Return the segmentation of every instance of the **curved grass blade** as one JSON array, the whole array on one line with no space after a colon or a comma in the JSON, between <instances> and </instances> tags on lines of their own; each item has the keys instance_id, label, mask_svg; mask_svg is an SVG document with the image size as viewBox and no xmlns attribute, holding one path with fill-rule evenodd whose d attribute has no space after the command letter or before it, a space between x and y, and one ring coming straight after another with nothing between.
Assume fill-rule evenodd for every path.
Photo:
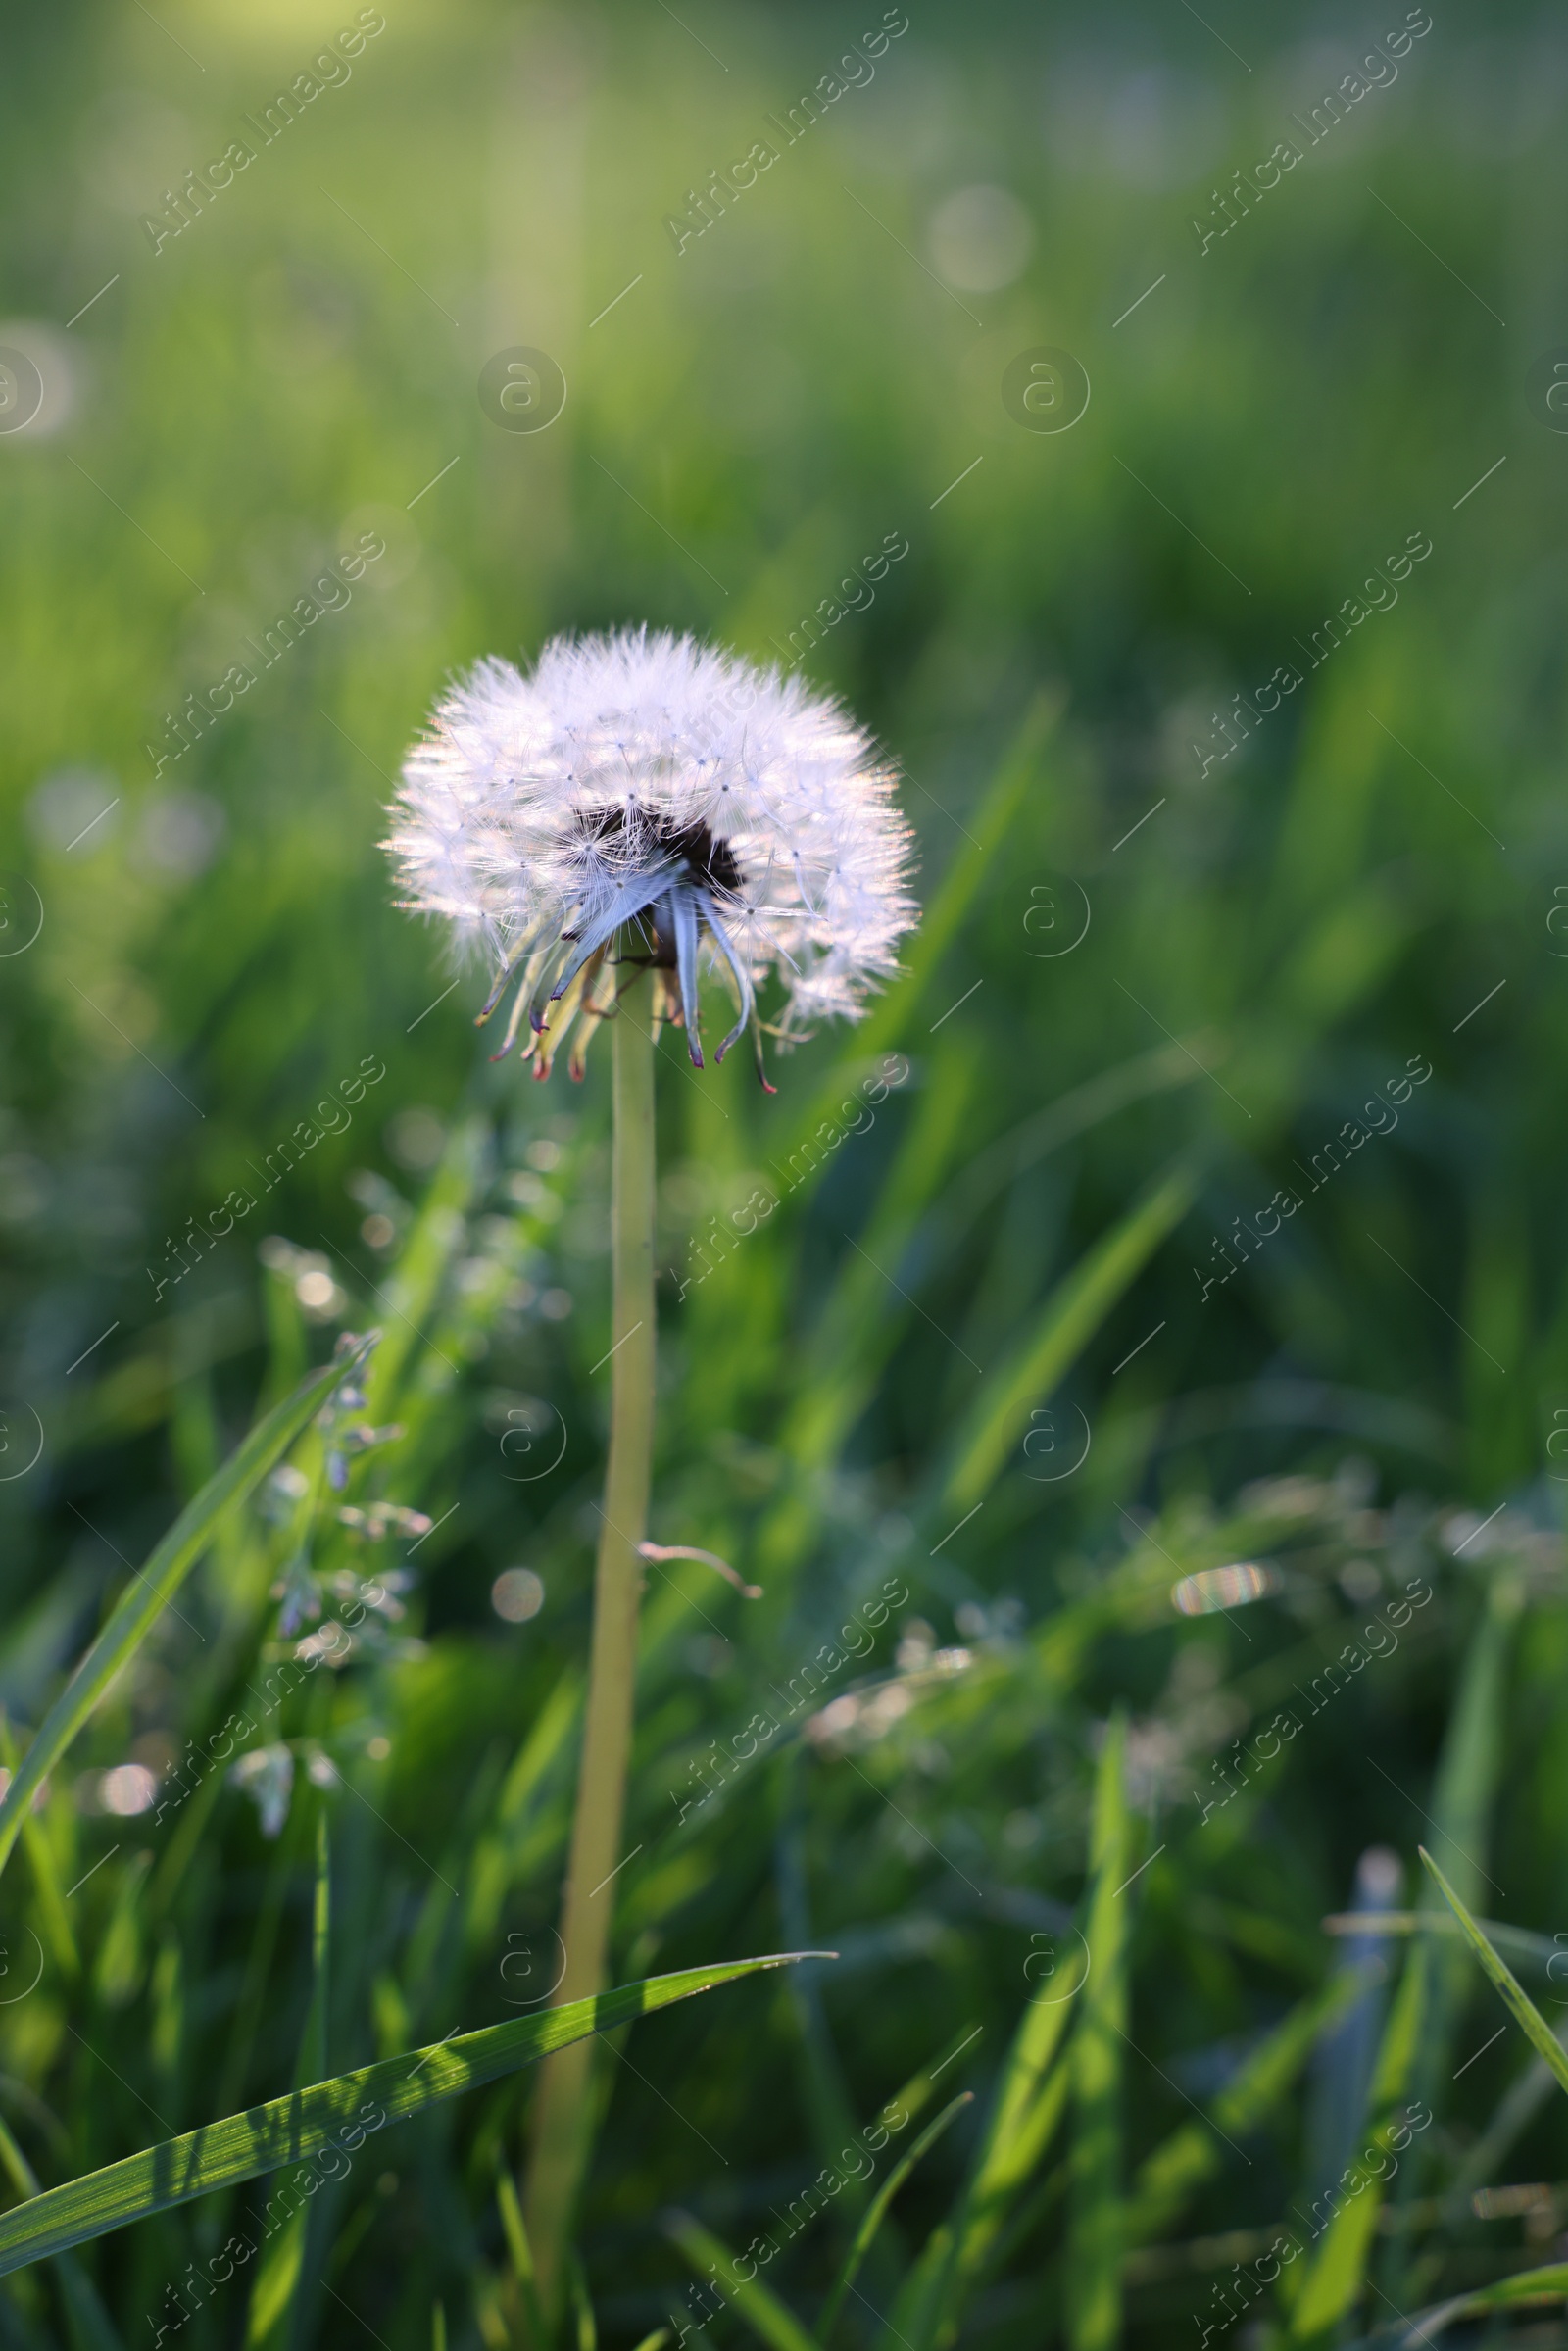
<instances>
[{"instance_id":1,"label":"curved grass blade","mask_svg":"<svg viewBox=\"0 0 1568 2351\"><path fill-rule=\"evenodd\" d=\"M1029 1338L994 1379L963 1431L944 1491L944 1505L960 1511L983 1500L1021 1431L1028 1427L1030 1409L1053 1391L1114 1305L1190 1205L1197 1184L1192 1168L1178 1164L1095 1245L1052 1292Z\"/></svg>"},{"instance_id":2,"label":"curved grass blade","mask_svg":"<svg viewBox=\"0 0 1568 2351\"><path fill-rule=\"evenodd\" d=\"M254 1428L232 1455L184 1509L128 1587L41 1724L0 1806L0 1869L4 1869L36 1790L182 1584L224 1518L251 1494L306 1427L333 1390L363 1363L378 1337L372 1334L356 1340L340 1356L309 1377Z\"/></svg>"},{"instance_id":3,"label":"curved grass blade","mask_svg":"<svg viewBox=\"0 0 1568 2351\"><path fill-rule=\"evenodd\" d=\"M1060 699L1042 693L1026 712L978 809L964 829L966 845L957 852L909 941L903 970L890 988L873 1003L858 1028L848 1059L838 1061L808 1104L790 1140L792 1150L814 1133L843 1096L850 1073L889 1050L968 912L1021 808L1030 784L1038 784L1042 760L1060 715ZM814 1188L814 1172L791 1194L803 1203Z\"/></svg>"},{"instance_id":4,"label":"curved grass blade","mask_svg":"<svg viewBox=\"0 0 1568 2351\"><path fill-rule=\"evenodd\" d=\"M32 2198L0 2218L0 2276L177 2204L327 2152L345 2164L368 2134L569 2045L736 1979L801 1959L837 1956L827 1952L775 1954L670 1974L555 2008L542 2016L512 2020L339 2076L181 2135ZM302 2200L342 2172L318 2171L311 2188L295 2188Z\"/></svg>"},{"instance_id":5,"label":"curved grass blade","mask_svg":"<svg viewBox=\"0 0 1568 2351\"><path fill-rule=\"evenodd\" d=\"M743 2279L727 2247L686 2213L671 2213L666 2224L667 2231L701 2278L717 2274L721 2289L758 2335L776 2351L817 2351L816 2341L794 2315L756 2276Z\"/></svg>"},{"instance_id":6,"label":"curved grass blade","mask_svg":"<svg viewBox=\"0 0 1568 2351\"><path fill-rule=\"evenodd\" d=\"M826 2345L839 2311L891 2204L908 2175L962 2109L973 2101L973 2091L960 2092L930 2124L897 2165L860 2222L842 2273L818 2320L815 2335L818 2344Z\"/></svg>"},{"instance_id":7,"label":"curved grass blade","mask_svg":"<svg viewBox=\"0 0 1568 2351\"><path fill-rule=\"evenodd\" d=\"M1430 2344L1437 2329L1462 2318L1482 2316L1501 2309L1547 2304L1568 2299L1568 2264L1554 2264L1513 2275L1494 2283L1416 2314L1396 2340L1396 2351L1415 2351L1415 2346Z\"/></svg>"},{"instance_id":8,"label":"curved grass blade","mask_svg":"<svg viewBox=\"0 0 1568 2351\"><path fill-rule=\"evenodd\" d=\"M1563 2088L1568 2091L1568 2055L1547 2023L1492 1944L1429 1852L1418 1846L1419 1857L1453 1911L1462 1932L1483 1968L1538 2052L1545 2062Z\"/></svg>"}]
</instances>

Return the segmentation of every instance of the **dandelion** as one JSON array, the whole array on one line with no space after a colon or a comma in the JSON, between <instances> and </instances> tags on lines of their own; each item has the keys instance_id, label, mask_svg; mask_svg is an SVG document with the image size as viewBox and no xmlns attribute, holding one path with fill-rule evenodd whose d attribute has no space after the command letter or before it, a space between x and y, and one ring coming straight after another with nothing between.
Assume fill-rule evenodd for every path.
<instances>
[{"instance_id":1,"label":"dandelion","mask_svg":"<svg viewBox=\"0 0 1568 2351\"><path fill-rule=\"evenodd\" d=\"M494 979L480 1023L515 991L498 1060L527 1028L526 1052L541 1079L569 1034L574 1078L599 1024L612 1020L612 1313L611 1436L599 1543L583 1743L562 1921L564 1965L554 1997L564 2003L601 1991L617 1876L632 1731L639 1601L644 1559L692 1555L714 1563L751 1597L757 1591L709 1551L646 1544L655 1386L654 1204L654 1045L664 1022L683 1027L692 1063L702 1069L702 961L734 1009L715 1062L751 1028L762 1085L762 1031L789 1047L829 1017L854 1018L896 968L896 945L915 916L907 889L909 834L894 804L892 771L838 702L692 640L640 631L551 642L527 678L502 661L485 661L449 690L405 764L388 841L407 906L449 923L458 952L487 959ZM592 2041L584 2039L545 2061L535 2103L524 2205L541 2300L558 2305L590 2132ZM776 980L784 1000L775 1019L761 1020L759 992Z\"/></svg>"},{"instance_id":2,"label":"dandelion","mask_svg":"<svg viewBox=\"0 0 1568 2351\"><path fill-rule=\"evenodd\" d=\"M409 906L449 921L460 947L490 956L496 979L481 1023L516 989L501 1055L511 1050L526 1015L536 1075L543 1077L575 1021L574 1077L596 1025L613 1009L616 963L653 970L652 1023L683 1025L692 1061L701 1069L699 963L703 950L734 999L736 1017L713 1056L719 1062L750 1025L761 1066L758 991L769 974L781 979L786 1001L772 1031L784 1045L801 1040L824 1017L854 1017L896 967L896 943L914 917L907 890L908 831L892 803L892 772L841 705L783 675L692 641L640 631L551 642L529 678L500 660L483 661L438 704L429 735L409 754L388 842Z\"/></svg>"}]
</instances>

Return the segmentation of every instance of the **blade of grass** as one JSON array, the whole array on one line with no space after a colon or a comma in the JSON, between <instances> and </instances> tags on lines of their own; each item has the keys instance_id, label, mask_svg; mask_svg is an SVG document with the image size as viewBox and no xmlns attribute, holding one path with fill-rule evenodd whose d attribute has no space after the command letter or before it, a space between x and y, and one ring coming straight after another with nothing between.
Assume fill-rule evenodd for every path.
<instances>
[{"instance_id":1,"label":"blade of grass","mask_svg":"<svg viewBox=\"0 0 1568 2351\"><path fill-rule=\"evenodd\" d=\"M900 2129L918 2116L933 2099L937 2079L983 2036L984 2028L965 2025L926 2064L917 2070L882 2107L879 2120L884 2127L892 2129L891 2118L896 2111L904 2116ZM934 2231L915 2268L899 2293L900 2304L917 2312L936 2312L939 2291L951 2274L956 2238L952 2226L946 2225ZM1008 2079L1015 2090L1023 2093L1022 2103L1038 2085L1038 2068L1046 2063L1050 2053L1035 2037L1024 2043L1031 2017L1027 2014L1014 2041ZM887 2251L885 2237L876 2249ZM1054 2109L1046 2131L1054 2127ZM887 2234L897 2233L892 2224Z\"/></svg>"},{"instance_id":2,"label":"blade of grass","mask_svg":"<svg viewBox=\"0 0 1568 2351\"><path fill-rule=\"evenodd\" d=\"M1028 2003L1015 2031L967 2179L948 2221L934 2231L900 2298L890 2339L901 2335L921 2348L948 2341L956 2329L958 2309L973 2279L980 2274L1019 2195L1034 2173L1065 2108L1070 2080L1068 2065L1057 2058L1072 2011L1072 1999L1039 1998Z\"/></svg>"},{"instance_id":3,"label":"blade of grass","mask_svg":"<svg viewBox=\"0 0 1568 2351\"><path fill-rule=\"evenodd\" d=\"M1094 1878L1087 1936L1091 1964L1079 2005L1072 2049L1074 2127L1072 2142L1067 2255L1067 2341L1072 2351L1107 2351L1119 2341L1121 2328L1122 2181L1122 2082L1127 2012L1125 1886L1130 1848L1124 1779L1125 1724L1117 1717L1109 1729L1097 1770L1090 1855Z\"/></svg>"},{"instance_id":4,"label":"blade of grass","mask_svg":"<svg viewBox=\"0 0 1568 2351\"><path fill-rule=\"evenodd\" d=\"M576 2351L598 2351L597 2327L580 2260L573 2249L567 2248L566 2269L571 2308L575 2324Z\"/></svg>"},{"instance_id":5,"label":"blade of grass","mask_svg":"<svg viewBox=\"0 0 1568 2351\"><path fill-rule=\"evenodd\" d=\"M1006 1365L991 1376L959 1439L944 1489L944 1507L963 1511L982 1500L1029 1418L1031 1408L1052 1393L1111 1309L1190 1205L1197 1186L1194 1172L1185 1163L1174 1168L1085 1254L1047 1298L1033 1331Z\"/></svg>"},{"instance_id":6,"label":"blade of grass","mask_svg":"<svg viewBox=\"0 0 1568 2351\"><path fill-rule=\"evenodd\" d=\"M426 1331L453 1260L466 1242L465 1217L478 1182L488 1138L485 1121L469 1117L454 1127L430 1188L390 1273L378 1291L371 1289L384 1325L383 1340L366 1380L367 1417L373 1423L397 1416L412 1428L428 1411L431 1398L409 1377L416 1360L430 1348Z\"/></svg>"},{"instance_id":7,"label":"blade of grass","mask_svg":"<svg viewBox=\"0 0 1568 2351\"><path fill-rule=\"evenodd\" d=\"M1428 1842L1439 1852L1454 1886L1472 1912L1478 1909L1490 1881L1486 1872L1492 1814L1500 1779L1509 1666L1515 1630L1524 1604L1524 1587L1518 1567L1502 1562L1490 1572L1480 1621L1468 1646L1431 1797ZM1447 2083L1454 2064L1453 2037L1470 1987L1469 1961L1463 1949L1444 1937L1422 1938L1432 1992L1425 2030L1410 2072L1409 2092L1432 2104ZM1379 2284L1398 2308L1427 2299L1436 2268L1417 2254L1414 2234L1404 2230L1387 2239L1379 2257ZM1420 2191L1427 2159L1425 2149L1399 2173L1390 2202L1403 2206ZM1417 1899L1416 1907L1443 1916L1443 1903L1429 1885Z\"/></svg>"},{"instance_id":8,"label":"blade of grass","mask_svg":"<svg viewBox=\"0 0 1568 2351\"><path fill-rule=\"evenodd\" d=\"M908 943L903 975L874 1003L858 1029L850 1060L839 1062L813 1099L791 1138L796 1150L833 1112L856 1069L887 1051L900 1033L967 913L1020 808L1029 786L1038 782L1042 759L1059 717L1060 701L1042 693L1031 706L1004 755L980 808L965 828L966 845L957 853ZM814 1188L813 1170L788 1196L794 1203L804 1201ZM782 1149L776 1156L787 1160L792 1154Z\"/></svg>"},{"instance_id":9,"label":"blade of grass","mask_svg":"<svg viewBox=\"0 0 1568 2351\"><path fill-rule=\"evenodd\" d=\"M864 2215L851 2246L848 2259L816 2325L815 2342L826 2346L839 2311L852 2286L890 2205L909 2174L963 2108L973 2102L973 2091L961 2091L930 2124L897 2165Z\"/></svg>"},{"instance_id":10,"label":"blade of grass","mask_svg":"<svg viewBox=\"0 0 1568 2351\"><path fill-rule=\"evenodd\" d=\"M1123 1108L1153 1094L1191 1085L1206 1073L1192 1052L1177 1043L1141 1053L1095 1075L1007 1131L965 1164L937 1204L939 1216L965 1230L1025 1171L1037 1166L1068 1142L1088 1132ZM1212 1054L1218 1042L1200 1032L1192 1035L1191 1048L1206 1046Z\"/></svg>"},{"instance_id":11,"label":"blade of grass","mask_svg":"<svg viewBox=\"0 0 1568 2351\"><path fill-rule=\"evenodd\" d=\"M832 1952L775 1954L657 1977L529 2018L513 2020L337 2077L181 2135L33 2198L0 2217L0 2276L149 2215L337 2147L340 2135L357 2131L359 2138L541 2058L553 2050L762 1970Z\"/></svg>"},{"instance_id":12,"label":"blade of grass","mask_svg":"<svg viewBox=\"0 0 1568 2351\"><path fill-rule=\"evenodd\" d=\"M1568 2056L1548 2024L1521 1986L1431 1854L1423 1846L1418 1848L1420 1858L1454 1914L1467 1943L1540 2056L1544 2059L1562 2087L1568 2091Z\"/></svg>"},{"instance_id":13,"label":"blade of grass","mask_svg":"<svg viewBox=\"0 0 1568 2351\"><path fill-rule=\"evenodd\" d=\"M363 1363L376 1340L374 1334L357 1339L334 1361L312 1375L252 1430L232 1456L182 1512L121 1597L98 1636L47 1714L0 1804L0 1870L9 1858L34 1793L181 1586L222 1520L254 1491L310 1422L331 1392Z\"/></svg>"},{"instance_id":14,"label":"blade of grass","mask_svg":"<svg viewBox=\"0 0 1568 2351\"><path fill-rule=\"evenodd\" d=\"M1415 2346L1432 2343L1436 2330L1460 2318L1484 2316L1493 2311L1523 2306L1542 2305L1568 2299L1568 2264L1559 2263L1522 2272L1415 2315L1396 2341L1395 2351L1415 2351Z\"/></svg>"},{"instance_id":15,"label":"blade of grass","mask_svg":"<svg viewBox=\"0 0 1568 2351\"><path fill-rule=\"evenodd\" d=\"M1321 1922L1326 1932L1333 1934L1401 1936L1424 1934L1460 1937L1464 1932L1455 1918L1429 1911L1403 1911L1333 1913ZM1494 1947L1547 1972L1553 1959L1563 1957L1562 1947L1546 1935L1483 1918L1477 1924Z\"/></svg>"},{"instance_id":16,"label":"blade of grass","mask_svg":"<svg viewBox=\"0 0 1568 2351\"><path fill-rule=\"evenodd\" d=\"M571 1750L579 1733L586 1677L564 1666L509 1769L498 1798L478 1816L483 1824L469 1851L447 1873L464 1886L463 1948L469 1953L488 1947L495 1936L508 1892L564 1846L569 1818ZM644 1604L638 1687L657 1686L666 1651L687 1633L691 1599L683 1595L677 1578L655 1582ZM427 2010L443 1980L433 1961L450 1906L442 1888L436 1887L412 1945L403 1974L416 2016ZM694 1574L695 1587L706 1595L707 1584Z\"/></svg>"},{"instance_id":17,"label":"blade of grass","mask_svg":"<svg viewBox=\"0 0 1568 2351\"><path fill-rule=\"evenodd\" d=\"M496 2180L497 2200L510 2261L527 2326L529 2344L540 2347L548 2345L549 2333L537 2293L533 2258L515 2183L502 2152L498 2149Z\"/></svg>"},{"instance_id":18,"label":"blade of grass","mask_svg":"<svg viewBox=\"0 0 1568 2351\"><path fill-rule=\"evenodd\" d=\"M788 1459L813 1469L840 1450L875 1391L878 1370L890 1354L914 1308L895 1287L920 1216L968 1126L973 1070L971 1058L953 1048L912 1108L901 1144L860 1241L847 1248L808 1346L794 1406L777 1443Z\"/></svg>"},{"instance_id":19,"label":"blade of grass","mask_svg":"<svg viewBox=\"0 0 1568 2351\"><path fill-rule=\"evenodd\" d=\"M822 2163L831 2165L835 2152L855 2139L857 2129L843 2071L817 1981L808 1969L792 1975L782 1988L800 2037L803 2062L801 2091ZM805 1757L797 1746L783 1752L776 1765L779 1823L775 1840L774 1882L782 1938L798 1948L812 1940L806 1851L806 1797L803 1785ZM864 2180L847 2184L839 2210L862 2200Z\"/></svg>"},{"instance_id":20,"label":"blade of grass","mask_svg":"<svg viewBox=\"0 0 1568 2351\"><path fill-rule=\"evenodd\" d=\"M742 2278L726 2246L690 2216L677 2211L668 2216L665 2229L698 2275L706 2280L716 2271L721 2289L755 2332L775 2351L817 2351L816 2342L786 2305L756 2278Z\"/></svg>"},{"instance_id":21,"label":"blade of grass","mask_svg":"<svg viewBox=\"0 0 1568 2351\"><path fill-rule=\"evenodd\" d=\"M72 2253L64 2252L54 2261L75 2351L122 2351L122 2341L89 2278ZM4 2120L0 2116L0 2164L20 2193L29 2197L40 2194L40 2185L24 2154Z\"/></svg>"},{"instance_id":22,"label":"blade of grass","mask_svg":"<svg viewBox=\"0 0 1568 2351\"><path fill-rule=\"evenodd\" d=\"M948 2220L934 2230L903 2291L885 2338L889 2346L898 2340L926 2351L951 2343L956 2335L964 2300L987 2267L1064 2113L1072 2083L1070 2053L1061 2047L1083 1980L1065 1996L1037 1996L1027 2004L1013 2035L967 2178Z\"/></svg>"},{"instance_id":23,"label":"blade of grass","mask_svg":"<svg viewBox=\"0 0 1568 2351\"><path fill-rule=\"evenodd\" d=\"M1462 2219L1470 2214L1472 2192L1496 2178L1500 2167L1540 2108L1549 2097L1554 2082L1553 2071L1542 2060L1534 2057L1521 2075L1517 2076L1499 2100L1490 2121L1465 2151L1446 2189L1445 2218ZM1564 2017L1555 2031L1560 2042L1568 2046L1568 2017Z\"/></svg>"},{"instance_id":24,"label":"blade of grass","mask_svg":"<svg viewBox=\"0 0 1568 2351\"><path fill-rule=\"evenodd\" d=\"M1191 2119L1153 2149L1136 2175L1125 2217L1125 2233L1128 2244L1147 2241L1167 2229L1194 2191L1223 2166L1225 2137L1239 2137L1256 2129L1285 2096L1319 2036L1366 1990L1369 1974L1348 1969L1332 1977L1324 1988L1299 2002L1250 2055L1211 2104L1211 2120Z\"/></svg>"},{"instance_id":25,"label":"blade of grass","mask_svg":"<svg viewBox=\"0 0 1568 2351\"><path fill-rule=\"evenodd\" d=\"M288 2334L306 2246L307 2230L315 2210L314 2203L294 2213L267 2248L258 2266L247 2314L246 2351L281 2351ZM294 2080L295 2093L325 2077L327 2057L326 2032L330 1929L330 1869L325 1809L317 1822L317 1866L313 1912L313 1984L297 2056Z\"/></svg>"},{"instance_id":26,"label":"blade of grass","mask_svg":"<svg viewBox=\"0 0 1568 2351\"><path fill-rule=\"evenodd\" d=\"M74 1984L80 1973L80 1962L65 1906L65 1900L45 1821L30 1805L23 1822L22 1838L34 1883L40 1916L53 1959L67 1982ZM9 1723L0 1713L0 1758L9 1776L15 1773L18 1758Z\"/></svg>"},{"instance_id":27,"label":"blade of grass","mask_svg":"<svg viewBox=\"0 0 1568 2351\"><path fill-rule=\"evenodd\" d=\"M1433 1832L1461 1858L1467 1889L1473 1894L1482 1883L1489 1820L1499 1769L1506 1667L1511 1633L1523 1599L1516 1578L1500 1572L1488 1589L1482 1619L1468 1649L1431 1797ZM1369 2100L1366 2143L1385 2148L1403 2100L1429 2101L1443 2069L1463 1985L1464 1958L1440 1936L1416 1936L1385 2031ZM1378 2218L1386 2199L1385 2183L1375 2179L1335 2204L1315 2259L1304 2271L1292 2318L1292 2342L1316 2345L1328 2341L1361 2297L1377 2239ZM1402 2239L1396 2239L1382 2284L1396 2308L1410 2300L1402 2274L1409 2257ZM1398 2183L1394 2201L1404 2202L1414 2192L1422 2157L1416 2153L1392 2176Z\"/></svg>"},{"instance_id":28,"label":"blade of grass","mask_svg":"<svg viewBox=\"0 0 1568 2351\"><path fill-rule=\"evenodd\" d=\"M1314 2261L1284 2272L1295 2290L1283 2288L1292 2305L1289 2340L1294 2344L1323 2344L1331 2339L1362 2293L1383 2198L1382 2183L1374 2180L1347 2199L1330 2196L1331 2216L1312 2230L1312 2240L1322 2240ZM1368 2104L1376 2125L1365 2133L1366 2144L1387 2149L1397 2103L1408 2094L1430 2021L1433 2000L1432 1944L1423 1938L1412 1946L1382 2038Z\"/></svg>"},{"instance_id":29,"label":"blade of grass","mask_svg":"<svg viewBox=\"0 0 1568 2351\"><path fill-rule=\"evenodd\" d=\"M297 2090L325 2078L327 2055L327 2033L331 1933L331 1871L327 1816L324 1808L318 1814L316 1864L312 1926L313 1988L302 2035L294 2085Z\"/></svg>"}]
</instances>

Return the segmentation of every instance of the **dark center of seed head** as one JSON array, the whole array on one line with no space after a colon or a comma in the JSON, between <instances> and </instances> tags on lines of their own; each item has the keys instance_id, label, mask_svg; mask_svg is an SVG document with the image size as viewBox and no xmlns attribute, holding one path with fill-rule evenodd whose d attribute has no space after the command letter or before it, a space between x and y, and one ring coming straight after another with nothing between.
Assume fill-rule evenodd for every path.
<instances>
[{"instance_id":1,"label":"dark center of seed head","mask_svg":"<svg viewBox=\"0 0 1568 2351\"><path fill-rule=\"evenodd\" d=\"M739 892L744 878L729 843L715 838L706 823L677 825L668 818L635 808L634 815L638 846L646 854L676 857L684 861L691 878L727 893ZM627 811L617 808L590 812L584 821L585 838L594 843L606 842L627 831Z\"/></svg>"}]
</instances>

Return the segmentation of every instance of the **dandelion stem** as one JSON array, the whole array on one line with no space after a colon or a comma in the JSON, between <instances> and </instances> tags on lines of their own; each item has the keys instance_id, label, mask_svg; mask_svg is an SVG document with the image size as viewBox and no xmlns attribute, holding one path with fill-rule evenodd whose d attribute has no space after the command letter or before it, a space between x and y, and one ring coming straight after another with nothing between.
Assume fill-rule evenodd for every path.
<instances>
[{"instance_id":1,"label":"dandelion stem","mask_svg":"<svg viewBox=\"0 0 1568 2351\"><path fill-rule=\"evenodd\" d=\"M612 1331L611 1437L598 1551L586 1718L563 1917L565 1968L555 1997L557 2005L596 1993L606 1985L606 1961L620 1848L633 1720L642 1563L638 1548L646 1534L655 1404L654 1200L655 1195L654 1058L647 975L639 974L622 993L612 1027ZM589 2088L595 2041L586 2039L547 2059L540 2069L524 2200L541 2302L549 2315L560 2312L574 2209L591 2149L593 2103Z\"/></svg>"}]
</instances>

